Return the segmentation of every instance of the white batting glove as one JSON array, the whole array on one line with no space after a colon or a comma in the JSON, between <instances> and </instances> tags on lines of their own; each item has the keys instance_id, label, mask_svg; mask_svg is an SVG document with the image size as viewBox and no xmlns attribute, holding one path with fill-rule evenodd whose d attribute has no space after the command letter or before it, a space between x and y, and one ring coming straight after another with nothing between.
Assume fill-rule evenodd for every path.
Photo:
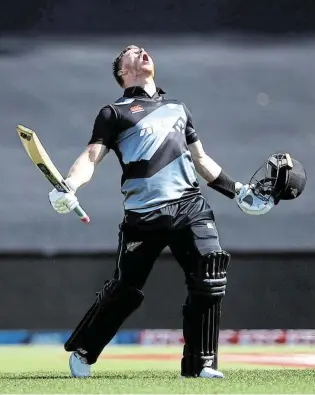
<instances>
[{"instance_id":1,"label":"white batting glove","mask_svg":"<svg viewBox=\"0 0 315 395\"><path fill-rule=\"evenodd\" d=\"M68 193L60 192L55 189L52 190L49 194L49 200L51 204L55 211L61 214L66 214L70 212L76 208L79 204L78 200L75 194L76 186L75 188L74 182L69 179L65 180L69 186L72 190L72 191Z\"/></svg>"},{"instance_id":2,"label":"white batting glove","mask_svg":"<svg viewBox=\"0 0 315 395\"><path fill-rule=\"evenodd\" d=\"M274 206L274 201L272 197L267 201L264 201L254 194L252 187L248 184L244 185L238 182L235 184L236 194L235 199L239 208L247 214L252 215L261 215L265 214L271 210Z\"/></svg>"}]
</instances>

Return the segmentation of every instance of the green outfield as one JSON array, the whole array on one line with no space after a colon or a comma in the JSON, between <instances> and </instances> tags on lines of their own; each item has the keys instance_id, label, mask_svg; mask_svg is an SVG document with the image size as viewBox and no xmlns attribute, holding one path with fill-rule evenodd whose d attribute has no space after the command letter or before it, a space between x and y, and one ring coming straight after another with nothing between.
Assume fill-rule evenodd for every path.
<instances>
[{"instance_id":1,"label":"green outfield","mask_svg":"<svg viewBox=\"0 0 315 395\"><path fill-rule=\"evenodd\" d=\"M0 348L0 393L84 393L88 394L97 393L147 393L181 393L185 394L200 393L269 393L315 393L315 354L310 346L306 347L290 347L286 346L270 347L249 347L241 346L221 347L220 357L221 361L220 368L225 374L225 379L221 380L191 379L181 379L179 375L179 366L181 354L181 347L116 346L108 347L94 367L92 376L88 379L74 379L70 377L68 366L68 353L64 352L62 347L50 346L10 346Z\"/></svg>"}]
</instances>

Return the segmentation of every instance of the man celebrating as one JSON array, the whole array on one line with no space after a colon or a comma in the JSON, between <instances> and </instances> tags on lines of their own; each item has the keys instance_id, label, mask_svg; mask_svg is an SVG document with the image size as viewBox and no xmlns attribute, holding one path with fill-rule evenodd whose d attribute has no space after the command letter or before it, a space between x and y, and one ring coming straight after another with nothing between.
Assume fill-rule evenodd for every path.
<instances>
[{"instance_id":1,"label":"man celebrating","mask_svg":"<svg viewBox=\"0 0 315 395\"><path fill-rule=\"evenodd\" d=\"M67 181L73 192L64 194L55 190L49 193L50 202L56 211L63 214L71 211L79 204L75 194L78 188L90 181L96 167L110 150L115 151L122 168L121 190L124 196L124 218L120 226L116 271L112 280L106 281L93 304L76 328L65 345L65 349L72 352L70 359L70 369L74 377L86 377L90 375L91 365L95 363L105 346L109 343L128 316L140 306L144 297L142 290L156 259L167 245L185 273L187 296L183 306L183 333L185 342L181 364L181 375L188 377L222 378L223 374L218 369L218 342L222 299L225 294L227 269L231 255L221 249L215 224L213 212L200 190L197 173L206 181L207 185L231 199L235 199L242 210L250 214L264 214L273 207L273 202L263 203L255 198L249 186L234 181L206 154L193 126L191 114L182 101L165 99L163 90L156 87L154 80L154 64L147 51L136 46L127 46L113 62L113 74L118 83L124 90L123 96L114 103L102 108L96 118L92 136L85 150L75 162L68 175ZM250 203L243 198L250 196Z\"/></svg>"}]
</instances>

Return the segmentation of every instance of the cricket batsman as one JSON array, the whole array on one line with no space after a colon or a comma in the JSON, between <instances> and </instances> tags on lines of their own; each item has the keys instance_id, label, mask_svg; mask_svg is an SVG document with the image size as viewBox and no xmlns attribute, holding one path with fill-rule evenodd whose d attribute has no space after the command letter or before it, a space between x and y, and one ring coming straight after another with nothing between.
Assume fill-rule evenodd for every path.
<instances>
[{"instance_id":1,"label":"cricket batsman","mask_svg":"<svg viewBox=\"0 0 315 395\"><path fill-rule=\"evenodd\" d=\"M156 260L167 245L185 274L187 295L182 307L184 344L181 362L181 375L185 377L223 378L223 373L218 370L218 343L222 300L226 291L228 266L230 261L230 254L221 248L212 209L201 192L197 174L213 189L236 202L239 208L247 214L260 215L267 213L281 199L293 199L302 192L306 178L301 165L287 154L279 154L271 156L262 170L266 172L270 167L273 172L272 177L265 174L262 179L255 177L255 184L243 184L234 180L212 159L206 154L194 128L191 113L183 102L166 98L164 90L156 87L154 77L154 63L148 52L142 48L132 45L125 48L113 61L113 75L124 93L117 101L102 108L96 117L92 134L86 148L72 166L66 180L72 189L71 193L59 192L55 189L49 193L50 204L60 214L70 213L79 203L75 193L79 188L90 181L97 166L111 149L116 155L122 167L121 191L124 196L124 217L120 226L116 266L112 279L105 281L94 302L78 324L65 345L65 350L71 352L69 363L72 377L89 377L91 367L128 317L140 306L144 299L143 288ZM284 174L280 181L279 174Z\"/></svg>"}]
</instances>

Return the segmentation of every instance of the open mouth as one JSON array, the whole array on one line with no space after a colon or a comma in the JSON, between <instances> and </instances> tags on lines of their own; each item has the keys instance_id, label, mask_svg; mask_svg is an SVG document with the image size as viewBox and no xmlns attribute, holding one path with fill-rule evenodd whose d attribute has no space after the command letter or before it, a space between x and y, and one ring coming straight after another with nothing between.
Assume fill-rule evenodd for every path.
<instances>
[{"instance_id":1,"label":"open mouth","mask_svg":"<svg viewBox=\"0 0 315 395\"><path fill-rule=\"evenodd\" d=\"M147 54L143 54L142 59L143 61L148 62L149 60L149 58Z\"/></svg>"}]
</instances>

